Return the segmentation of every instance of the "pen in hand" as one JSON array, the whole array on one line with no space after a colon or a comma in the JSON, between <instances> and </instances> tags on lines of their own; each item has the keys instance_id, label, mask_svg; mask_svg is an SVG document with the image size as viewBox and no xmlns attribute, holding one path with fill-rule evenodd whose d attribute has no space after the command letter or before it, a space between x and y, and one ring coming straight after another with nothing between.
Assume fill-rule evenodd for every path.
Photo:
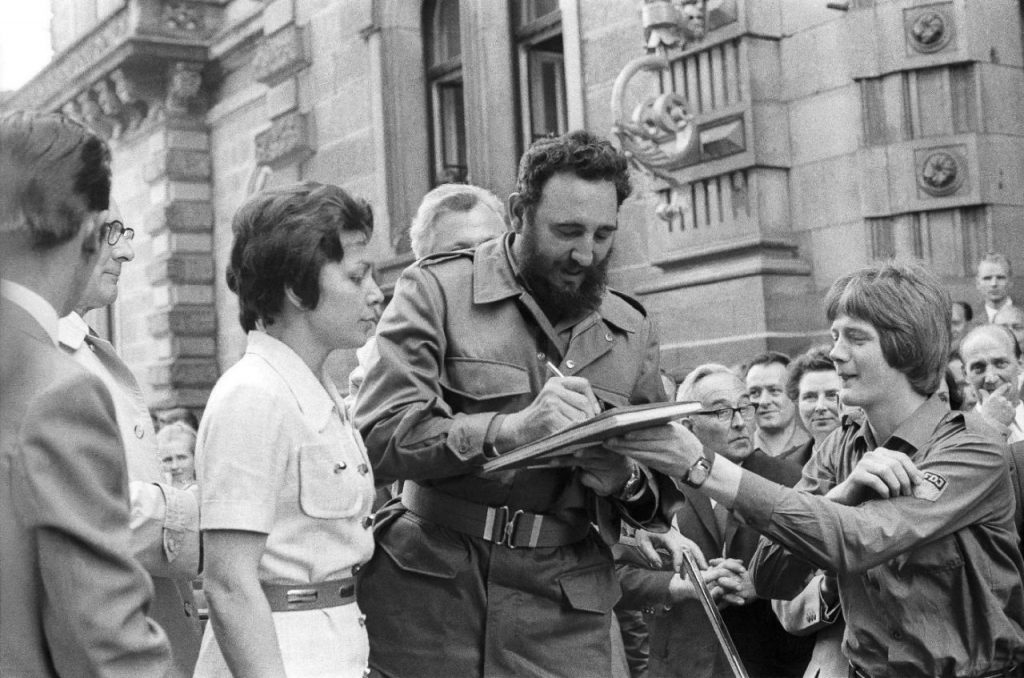
<instances>
[{"instance_id":1,"label":"pen in hand","mask_svg":"<svg viewBox=\"0 0 1024 678\"><path fill-rule=\"evenodd\" d=\"M594 397L597 402L598 408L598 413L605 411L614 407L615 406L594 394ZM555 376L563 379L565 375L549 360L545 362L547 369Z\"/></svg>"}]
</instances>

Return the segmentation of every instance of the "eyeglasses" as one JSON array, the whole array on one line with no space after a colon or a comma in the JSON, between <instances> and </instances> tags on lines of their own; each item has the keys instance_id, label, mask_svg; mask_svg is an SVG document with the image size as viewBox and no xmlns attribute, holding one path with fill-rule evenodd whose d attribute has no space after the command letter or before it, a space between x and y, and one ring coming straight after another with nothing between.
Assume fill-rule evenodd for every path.
<instances>
[{"instance_id":1,"label":"eyeglasses","mask_svg":"<svg viewBox=\"0 0 1024 678\"><path fill-rule=\"evenodd\" d=\"M737 412L743 420L748 421L752 420L756 414L757 408L757 404L747 404L737 407L726 407L699 411L695 414L713 415L721 422L726 423L730 423Z\"/></svg>"},{"instance_id":2,"label":"eyeglasses","mask_svg":"<svg viewBox=\"0 0 1024 678\"><path fill-rule=\"evenodd\" d=\"M118 220L114 220L103 224L105 238L109 246L115 246L122 236L128 241L134 240L134 229L130 228L125 228L122 222Z\"/></svg>"}]
</instances>

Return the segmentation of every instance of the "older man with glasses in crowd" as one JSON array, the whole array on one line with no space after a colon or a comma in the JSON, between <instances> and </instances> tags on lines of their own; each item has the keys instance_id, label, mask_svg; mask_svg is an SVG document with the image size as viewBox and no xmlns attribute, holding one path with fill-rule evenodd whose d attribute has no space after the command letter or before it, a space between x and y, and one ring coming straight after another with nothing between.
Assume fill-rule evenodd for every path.
<instances>
[{"instance_id":1,"label":"older man with glasses in crowd","mask_svg":"<svg viewBox=\"0 0 1024 678\"><path fill-rule=\"evenodd\" d=\"M191 585L199 570L198 493L177 488L164 480L151 417L141 389L130 369L117 354L110 342L100 337L82 318L88 311L110 306L117 298L122 266L134 259L133 241L135 230L125 226L118 205L111 198L109 220L102 225L99 258L74 310L59 321L60 347L82 366L102 380L113 397L117 422L124 445L128 471L131 512L132 553L152 577L154 596L150 614L168 634L173 656L173 676L191 676L198 654L201 632Z\"/></svg>"}]
</instances>

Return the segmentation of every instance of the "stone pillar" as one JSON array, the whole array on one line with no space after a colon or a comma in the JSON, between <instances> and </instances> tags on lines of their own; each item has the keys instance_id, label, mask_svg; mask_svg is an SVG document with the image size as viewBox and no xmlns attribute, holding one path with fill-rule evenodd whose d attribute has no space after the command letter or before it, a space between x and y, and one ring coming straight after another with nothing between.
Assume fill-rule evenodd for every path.
<instances>
[{"instance_id":1,"label":"stone pillar","mask_svg":"<svg viewBox=\"0 0 1024 678\"><path fill-rule=\"evenodd\" d=\"M149 332L156 344L156 360L148 369L148 380L154 399L151 405L155 410L181 406L202 408L217 377L212 239L213 217L209 133L204 121L201 97L201 63L176 62L169 65L170 81L163 118L151 136L144 178L149 183L152 208L146 219L146 227L152 239L153 259L147 271L152 290L155 309L147 318Z\"/></svg>"}]
</instances>

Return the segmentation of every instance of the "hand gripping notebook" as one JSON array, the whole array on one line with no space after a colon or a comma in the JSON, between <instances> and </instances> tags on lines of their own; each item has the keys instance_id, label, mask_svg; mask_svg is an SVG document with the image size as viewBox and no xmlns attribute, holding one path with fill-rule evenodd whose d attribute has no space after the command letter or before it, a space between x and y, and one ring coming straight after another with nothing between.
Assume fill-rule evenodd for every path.
<instances>
[{"instance_id":1,"label":"hand gripping notebook","mask_svg":"<svg viewBox=\"0 0 1024 678\"><path fill-rule=\"evenodd\" d=\"M605 440L635 430L661 425L702 410L701 402L667 402L660 403L626 406L608 410L590 419L540 439L513 449L485 463L481 469L485 472L530 467L544 466L546 461L588 447L598 445Z\"/></svg>"}]
</instances>

